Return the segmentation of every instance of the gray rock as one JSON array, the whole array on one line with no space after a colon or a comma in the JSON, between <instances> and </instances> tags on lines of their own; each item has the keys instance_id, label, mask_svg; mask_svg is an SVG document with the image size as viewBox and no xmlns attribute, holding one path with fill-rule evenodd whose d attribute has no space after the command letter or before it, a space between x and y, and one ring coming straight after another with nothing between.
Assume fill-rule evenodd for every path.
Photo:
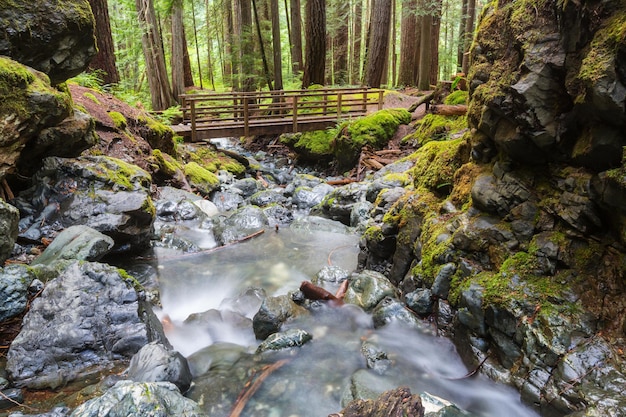
<instances>
[{"instance_id":1,"label":"gray rock","mask_svg":"<svg viewBox=\"0 0 626 417\"><path fill-rule=\"evenodd\" d=\"M350 225L350 218L353 207L356 203L365 200L366 189L367 185L363 183L352 183L338 188L326 195L321 203L312 209L312 214L319 215L335 220L339 221L346 225Z\"/></svg>"},{"instance_id":2,"label":"gray rock","mask_svg":"<svg viewBox=\"0 0 626 417\"><path fill-rule=\"evenodd\" d=\"M319 270L313 279L312 283L319 286L323 286L325 283L338 284L344 281L349 278L350 273L347 271L337 266L326 266Z\"/></svg>"},{"instance_id":3,"label":"gray rock","mask_svg":"<svg viewBox=\"0 0 626 417\"><path fill-rule=\"evenodd\" d=\"M47 74L54 85L58 84L84 71L96 53L95 21L87 0L69 0L63 8L52 2L38 4L21 0L4 6L0 11L0 20L5 26L5 35L0 42L0 55L4 55Z\"/></svg>"},{"instance_id":4,"label":"gray rock","mask_svg":"<svg viewBox=\"0 0 626 417\"><path fill-rule=\"evenodd\" d=\"M377 346L370 342L364 341L361 347L361 352L365 359L366 360L367 368L373 370L380 375L383 375L392 364L392 361L388 357L386 352L379 349Z\"/></svg>"},{"instance_id":5,"label":"gray rock","mask_svg":"<svg viewBox=\"0 0 626 417\"><path fill-rule=\"evenodd\" d=\"M229 217L225 219L219 224L217 232L218 238L222 244L232 243L261 230L268 226L268 220L262 209L256 206L245 206L236 211Z\"/></svg>"},{"instance_id":6,"label":"gray rock","mask_svg":"<svg viewBox=\"0 0 626 417\"><path fill-rule=\"evenodd\" d=\"M399 323L407 327L414 329L423 329L426 327L419 318L414 315L411 311L406 308L405 304L398 300L391 297L385 297L382 301L378 303L372 311L373 322L375 328L379 328L391 323Z\"/></svg>"},{"instance_id":7,"label":"gray rock","mask_svg":"<svg viewBox=\"0 0 626 417\"><path fill-rule=\"evenodd\" d=\"M238 193L230 191L218 191L212 194L211 200L217 207L220 212L226 212L231 211L236 209L243 204L244 200L242 196Z\"/></svg>"},{"instance_id":8,"label":"gray rock","mask_svg":"<svg viewBox=\"0 0 626 417\"><path fill-rule=\"evenodd\" d=\"M396 288L385 276L377 272L365 270L359 273L353 273L351 277L349 286L344 297L344 302L358 305L366 311L370 311L381 301L386 297L396 297Z\"/></svg>"},{"instance_id":9,"label":"gray rock","mask_svg":"<svg viewBox=\"0 0 626 417\"><path fill-rule=\"evenodd\" d=\"M187 358L191 372L194 378L201 376L212 370L229 370L239 361L243 358L249 357L248 348L237 344L225 342L218 342L197 351L192 354Z\"/></svg>"},{"instance_id":10,"label":"gray rock","mask_svg":"<svg viewBox=\"0 0 626 417\"><path fill-rule=\"evenodd\" d=\"M0 268L0 322L23 313L26 309L28 298L28 289L31 283L35 278L33 270L24 265L11 265L4 268Z\"/></svg>"},{"instance_id":11,"label":"gray rock","mask_svg":"<svg viewBox=\"0 0 626 417\"><path fill-rule=\"evenodd\" d=\"M55 388L83 376L106 370L117 361L128 359L158 334L158 329L153 329L154 321L144 322L150 316L142 314L136 292L131 283L125 281L118 269L106 265L94 263L73 263L56 278L48 282L42 294L33 301L23 323L21 331L12 343L8 352L6 369L15 386L35 389Z\"/></svg>"},{"instance_id":12,"label":"gray rock","mask_svg":"<svg viewBox=\"0 0 626 417\"><path fill-rule=\"evenodd\" d=\"M58 260L74 260L97 261L107 254L114 245L113 239L87 226L78 225L71 226L61 232L50 245L46 248L42 254L33 260L32 265L40 264L49 265Z\"/></svg>"},{"instance_id":13,"label":"gray rock","mask_svg":"<svg viewBox=\"0 0 626 417\"><path fill-rule=\"evenodd\" d=\"M433 304L434 306L432 290L428 289L418 289L414 291L409 293L408 293L403 297L408 307L417 314L424 316L429 315L433 313Z\"/></svg>"},{"instance_id":14,"label":"gray rock","mask_svg":"<svg viewBox=\"0 0 626 417\"><path fill-rule=\"evenodd\" d=\"M102 396L88 401L80 405L72 412L71 417L101 417L134 416L168 417L172 416L189 417L202 417L207 416L199 407L197 403L183 396L174 384L167 382L143 382L119 381Z\"/></svg>"},{"instance_id":15,"label":"gray rock","mask_svg":"<svg viewBox=\"0 0 626 417\"><path fill-rule=\"evenodd\" d=\"M232 188L235 188L239 190L244 198L248 198L257 192L261 188L258 181L252 178L244 178L235 181L232 185Z\"/></svg>"},{"instance_id":16,"label":"gray rock","mask_svg":"<svg viewBox=\"0 0 626 417\"><path fill-rule=\"evenodd\" d=\"M0 264L3 264L6 259L11 255L18 235L18 226L20 217L18 209L0 199Z\"/></svg>"},{"instance_id":17,"label":"gray rock","mask_svg":"<svg viewBox=\"0 0 626 417\"><path fill-rule=\"evenodd\" d=\"M447 263L441 267L439 271L435 277L433 284L431 288L433 294L443 299L447 299L451 284L452 279L457 269L455 263Z\"/></svg>"},{"instance_id":18,"label":"gray rock","mask_svg":"<svg viewBox=\"0 0 626 417\"><path fill-rule=\"evenodd\" d=\"M258 311L253 318L253 327L256 338L260 340L265 340L270 335L279 331L283 323L300 315L308 313L306 309L294 303L289 295L283 295L275 297L266 297Z\"/></svg>"},{"instance_id":19,"label":"gray rock","mask_svg":"<svg viewBox=\"0 0 626 417\"><path fill-rule=\"evenodd\" d=\"M298 209L309 209L321 203L326 195L333 191L333 187L325 183L323 184L319 184L312 188L311 187L303 186L296 188L293 193L292 202Z\"/></svg>"},{"instance_id":20,"label":"gray rock","mask_svg":"<svg viewBox=\"0 0 626 417\"><path fill-rule=\"evenodd\" d=\"M302 217L296 219L291 223L290 228L305 231L311 231L326 232L346 234L350 232L350 229L342 223L322 217L314 216L308 216Z\"/></svg>"},{"instance_id":21,"label":"gray rock","mask_svg":"<svg viewBox=\"0 0 626 417\"><path fill-rule=\"evenodd\" d=\"M158 342L152 342L142 347L132 358L126 373L128 379L137 382L171 382L179 389L181 393L185 393L190 387L192 379L192 375L187 361L179 352L169 349Z\"/></svg>"},{"instance_id":22,"label":"gray rock","mask_svg":"<svg viewBox=\"0 0 626 417\"><path fill-rule=\"evenodd\" d=\"M271 204L280 203L284 203L288 200L280 189L270 189L268 190L263 190L256 193L250 197L250 203L256 206L263 207L267 206Z\"/></svg>"},{"instance_id":23,"label":"gray rock","mask_svg":"<svg viewBox=\"0 0 626 417\"><path fill-rule=\"evenodd\" d=\"M270 334L258 347L255 353L260 353L270 351L277 351L302 346L313 339L313 336L307 331L299 329L288 329L287 331Z\"/></svg>"}]
</instances>

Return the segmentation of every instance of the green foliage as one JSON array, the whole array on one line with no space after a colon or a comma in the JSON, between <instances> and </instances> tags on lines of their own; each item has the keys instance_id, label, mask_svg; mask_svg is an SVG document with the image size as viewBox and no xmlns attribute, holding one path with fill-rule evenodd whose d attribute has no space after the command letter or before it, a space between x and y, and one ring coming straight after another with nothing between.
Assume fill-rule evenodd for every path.
<instances>
[{"instance_id":1,"label":"green foliage","mask_svg":"<svg viewBox=\"0 0 626 417\"><path fill-rule=\"evenodd\" d=\"M104 91L104 80L103 82L104 71L100 70L95 70L88 72L83 72L76 76L68 80L68 82L92 89L97 91L101 93Z\"/></svg>"},{"instance_id":2,"label":"green foliage","mask_svg":"<svg viewBox=\"0 0 626 417\"><path fill-rule=\"evenodd\" d=\"M154 114L153 117L158 121L164 124L170 125L176 120L182 119L182 112L179 104L178 106L173 106L167 109L160 112Z\"/></svg>"}]
</instances>

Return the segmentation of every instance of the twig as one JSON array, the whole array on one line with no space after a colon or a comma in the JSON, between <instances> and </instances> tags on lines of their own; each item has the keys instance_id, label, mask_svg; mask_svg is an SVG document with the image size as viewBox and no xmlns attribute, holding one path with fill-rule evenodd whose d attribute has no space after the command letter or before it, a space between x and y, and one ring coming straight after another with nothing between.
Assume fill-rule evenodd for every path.
<instances>
[{"instance_id":1,"label":"twig","mask_svg":"<svg viewBox=\"0 0 626 417\"><path fill-rule=\"evenodd\" d=\"M329 266L332 266L332 255L333 255L335 251L348 247L353 246L351 245L341 245L343 246L336 247L332 249L329 253L327 258L327 262Z\"/></svg>"},{"instance_id":2,"label":"twig","mask_svg":"<svg viewBox=\"0 0 626 417\"><path fill-rule=\"evenodd\" d=\"M247 403L258 390L265 379L273 372L281 367L289 361L286 359L282 359L266 367L256 380L254 382L246 384L242 392L237 399L234 407L228 417L239 417L244 409Z\"/></svg>"},{"instance_id":3,"label":"twig","mask_svg":"<svg viewBox=\"0 0 626 417\"><path fill-rule=\"evenodd\" d=\"M0 392L0 396L6 400L18 406L23 407L31 411L35 411L36 412L41 411L21 403L9 397L1 391Z\"/></svg>"},{"instance_id":4,"label":"twig","mask_svg":"<svg viewBox=\"0 0 626 417\"><path fill-rule=\"evenodd\" d=\"M347 291L349 284L349 279L345 279L337 290L335 294L335 297L340 300L344 300L343 299Z\"/></svg>"},{"instance_id":5,"label":"twig","mask_svg":"<svg viewBox=\"0 0 626 417\"><path fill-rule=\"evenodd\" d=\"M490 357L490 353L488 353L482 361L471 371L465 375L461 377L453 378L446 378L444 379L453 380L459 380L469 378L476 374L488 359Z\"/></svg>"}]
</instances>

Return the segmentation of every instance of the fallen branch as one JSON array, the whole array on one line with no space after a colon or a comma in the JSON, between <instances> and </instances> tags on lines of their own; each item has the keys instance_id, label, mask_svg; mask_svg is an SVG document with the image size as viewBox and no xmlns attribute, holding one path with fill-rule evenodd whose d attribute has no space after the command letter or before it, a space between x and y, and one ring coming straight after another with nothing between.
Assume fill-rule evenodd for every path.
<instances>
[{"instance_id":1,"label":"fallen branch","mask_svg":"<svg viewBox=\"0 0 626 417\"><path fill-rule=\"evenodd\" d=\"M285 359L282 359L266 367L256 380L252 383L248 382L240 394L235 403L235 405L228 417L239 417L244 409L247 403L258 390L265 379L273 372L281 367L289 361Z\"/></svg>"},{"instance_id":2,"label":"fallen branch","mask_svg":"<svg viewBox=\"0 0 626 417\"><path fill-rule=\"evenodd\" d=\"M356 179L348 178L343 178L345 179L335 180L331 180L326 182L327 184L332 185L344 185L358 181Z\"/></svg>"},{"instance_id":3,"label":"fallen branch","mask_svg":"<svg viewBox=\"0 0 626 417\"><path fill-rule=\"evenodd\" d=\"M317 300L330 301L339 305L343 305L343 300L339 299L333 294L321 287L315 285L308 281L303 281L301 284L300 289L306 298L310 300Z\"/></svg>"},{"instance_id":4,"label":"fallen branch","mask_svg":"<svg viewBox=\"0 0 626 417\"><path fill-rule=\"evenodd\" d=\"M341 284L337 291L336 290L335 297L338 299L343 300L349 286L349 279L345 279Z\"/></svg>"},{"instance_id":5,"label":"fallen branch","mask_svg":"<svg viewBox=\"0 0 626 417\"><path fill-rule=\"evenodd\" d=\"M2 191L3 189L2 195L6 201L15 199L14 195L7 182L6 179L2 179L1 186L2 184Z\"/></svg>"},{"instance_id":6,"label":"fallen branch","mask_svg":"<svg viewBox=\"0 0 626 417\"><path fill-rule=\"evenodd\" d=\"M412 113L416 111L418 107L425 103L426 107L426 110L428 110L430 103L433 99L436 91L432 91L432 92L422 97L416 102L408 108L409 113Z\"/></svg>"}]
</instances>

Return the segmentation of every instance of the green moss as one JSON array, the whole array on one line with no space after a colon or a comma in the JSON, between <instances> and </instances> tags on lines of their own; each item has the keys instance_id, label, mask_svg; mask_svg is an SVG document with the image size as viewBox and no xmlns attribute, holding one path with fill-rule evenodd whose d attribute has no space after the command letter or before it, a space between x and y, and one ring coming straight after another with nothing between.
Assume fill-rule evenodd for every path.
<instances>
[{"instance_id":1,"label":"green moss","mask_svg":"<svg viewBox=\"0 0 626 417\"><path fill-rule=\"evenodd\" d=\"M597 31L593 39L590 44L588 52L582 62L578 78L589 85L593 85L598 81L606 76L606 74L614 71L615 61L618 47L623 44L626 37L626 11L622 10L617 12L608 19L603 27Z\"/></svg>"},{"instance_id":2,"label":"green moss","mask_svg":"<svg viewBox=\"0 0 626 417\"><path fill-rule=\"evenodd\" d=\"M366 145L370 145L376 148L384 146L387 142L395 133L400 124L408 124L411 120L411 114L405 109L385 109L359 119L349 125L348 130L350 140L355 147L361 148Z\"/></svg>"},{"instance_id":3,"label":"green moss","mask_svg":"<svg viewBox=\"0 0 626 417\"><path fill-rule=\"evenodd\" d=\"M175 175L177 171L182 170L182 165L177 161L169 155L162 153L160 150L156 149L152 151L152 155L156 162L160 171L164 174L171 177Z\"/></svg>"},{"instance_id":4,"label":"green moss","mask_svg":"<svg viewBox=\"0 0 626 417\"><path fill-rule=\"evenodd\" d=\"M331 128L331 129L312 131L289 135L281 135L281 142L291 147L299 153L310 157L325 156L332 156L332 145L337 133L337 128Z\"/></svg>"},{"instance_id":5,"label":"green moss","mask_svg":"<svg viewBox=\"0 0 626 417\"><path fill-rule=\"evenodd\" d=\"M131 191L141 187L149 187L149 183L151 179L150 175L144 170L137 166L116 158L110 157L94 157L94 164L89 165L86 169L92 172L98 178L110 184L115 189Z\"/></svg>"},{"instance_id":6,"label":"green moss","mask_svg":"<svg viewBox=\"0 0 626 417\"><path fill-rule=\"evenodd\" d=\"M380 226L371 226L366 229L364 233L364 237L369 241L377 242L381 242L384 240L384 236L382 232L382 230Z\"/></svg>"},{"instance_id":7,"label":"green moss","mask_svg":"<svg viewBox=\"0 0 626 417\"><path fill-rule=\"evenodd\" d=\"M469 93L466 91L460 90L456 90L447 96L444 100L444 104L449 105L459 105L466 104L468 101L468 97Z\"/></svg>"},{"instance_id":8,"label":"green moss","mask_svg":"<svg viewBox=\"0 0 626 417\"><path fill-rule=\"evenodd\" d=\"M108 114L111 119L116 127L121 130L125 130L127 126L127 121L125 117L121 113L114 111L109 111Z\"/></svg>"},{"instance_id":9,"label":"green moss","mask_svg":"<svg viewBox=\"0 0 626 417\"><path fill-rule=\"evenodd\" d=\"M445 140L449 138L452 133L455 133L467 128L467 118L464 116L446 116L434 114L428 114L416 124L417 128L415 132L403 138L401 142L410 144L417 147L422 146L431 141L436 140Z\"/></svg>"},{"instance_id":10,"label":"green moss","mask_svg":"<svg viewBox=\"0 0 626 417\"><path fill-rule=\"evenodd\" d=\"M26 90L35 80L35 76L22 65L8 58L0 57L0 110L5 114L16 114L21 118L27 117L27 101Z\"/></svg>"},{"instance_id":11,"label":"green moss","mask_svg":"<svg viewBox=\"0 0 626 417\"><path fill-rule=\"evenodd\" d=\"M190 182L197 186L204 186L208 188L213 189L219 186L219 180L216 175L201 166L195 162L188 162L183 168L184 173Z\"/></svg>"},{"instance_id":12,"label":"green moss","mask_svg":"<svg viewBox=\"0 0 626 417\"><path fill-rule=\"evenodd\" d=\"M186 152L183 156L184 159L194 162L203 168L213 173L214 173L221 169L226 170L236 175L243 174L247 169L240 163L233 159L208 148L202 147Z\"/></svg>"},{"instance_id":13,"label":"green moss","mask_svg":"<svg viewBox=\"0 0 626 417\"><path fill-rule=\"evenodd\" d=\"M408 157L415 161L413 172L413 176L415 180L415 188L425 188L440 193L444 192L448 193L452 188L454 174L469 158L469 148L466 141L462 138L455 140L430 142Z\"/></svg>"},{"instance_id":14,"label":"green moss","mask_svg":"<svg viewBox=\"0 0 626 417\"><path fill-rule=\"evenodd\" d=\"M137 120L148 127L148 128L154 132L154 134L159 136L172 135L173 137L173 133L172 128L150 117L144 116L139 116Z\"/></svg>"},{"instance_id":15,"label":"green moss","mask_svg":"<svg viewBox=\"0 0 626 417\"><path fill-rule=\"evenodd\" d=\"M142 284L133 276L126 271L126 270L121 268L117 268L117 271L121 278L128 284L132 286L135 290L136 291L142 291L144 288Z\"/></svg>"},{"instance_id":16,"label":"green moss","mask_svg":"<svg viewBox=\"0 0 626 417\"><path fill-rule=\"evenodd\" d=\"M83 97L84 97L90 100L96 104L99 105L101 105L100 101L98 99L94 94L89 92L85 92L84 94L83 92Z\"/></svg>"}]
</instances>

